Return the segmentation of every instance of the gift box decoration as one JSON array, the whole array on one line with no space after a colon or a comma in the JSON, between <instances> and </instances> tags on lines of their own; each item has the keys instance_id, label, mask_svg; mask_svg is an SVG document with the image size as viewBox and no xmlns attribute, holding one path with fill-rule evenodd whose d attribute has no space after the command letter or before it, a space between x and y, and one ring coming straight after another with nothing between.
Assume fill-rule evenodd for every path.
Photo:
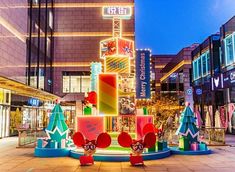
<instances>
[{"instance_id":1,"label":"gift box decoration","mask_svg":"<svg viewBox=\"0 0 235 172\"><path fill-rule=\"evenodd\" d=\"M91 115L92 113L92 108L87 106L87 107L84 108L84 115Z\"/></svg>"},{"instance_id":2,"label":"gift box decoration","mask_svg":"<svg viewBox=\"0 0 235 172\"><path fill-rule=\"evenodd\" d=\"M39 138L37 141L37 147L39 148L43 148L47 146L48 144L48 140L44 138Z\"/></svg>"},{"instance_id":3,"label":"gift box decoration","mask_svg":"<svg viewBox=\"0 0 235 172\"><path fill-rule=\"evenodd\" d=\"M163 149L163 142L157 141L156 146L157 151L162 151Z\"/></svg>"},{"instance_id":4,"label":"gift box decoration","mask_svg":"<svg viewBox=\"0 0 235 172\"><path fill-rule=\"evenodd\" d=\"M167 141L162 141L163 145L163 149L164 149L168 148L168 144Z\"/></svg>"},{"instance_id":5,"label":"gift box decoration","mask_svg":"<svg viewBox=\"0 0 235 172\"><path fill-rule=\"evenodd\" d=\"M199 150L199 146L198 143L191 143L190 148L190 150L194 151L198 151Z\"/></svg>"},{"instance_id":6,"label":"gift box decoration","mask_svg":"<svg viewBox=\"0 0 235 172\"><path fill-rule=\"evenodd\" d=\"M58 142L52 141L50 141L50 148L52 148L57 149L58 147Z\"/></svg>"},{"instance_id":7,"label":"gift box decoration","mask_svg":"<svg viewBox=\"0 0 235 172\"><path fill-rule=\"evenodd\" d=\"M43 148L43 139L38 139L37 142L37 148Z\"/></svg>"},{"instance_id":8,"label":"gift box decoration","mask_svg":"<svg viewBox=\"0 0 235 172\"><path fill-rule=\"evenodd\" d=\"M207 145L204 143L200 143L199 146L199 150L204 151L208 150Z\"/></svg>"},{"instance_id":9,"label":"gift box decoration","mask_svg":"<svg viewBox=\"0 0 235 172\"><path fill-rule=\"evenodd\" d=\"M66 148L66 141L67 140L63 139L61 141L61 147L59 148Z\"/></svg>"},{"instance_id":10,"label":"gift box decoration","mask_svg":"<svg viewBox=\"0 0 235 172\"><path fill-rule=\"evenodd\" d=\"M148 148L148 152L156 152L156 145L152 146L154 147Z\"/></svg>"},{"instance_id":11,"label":"gift box decoration","mask_svg":"<svg viewBox=\"0 0 235 172\"><path fill-rule=\"evenodd\" d=\"M143 107L143 113L144 115L148 115L148 111L146 107Z\"/></svg>"},{"instance_id":12,"label":"gift box decoration","mask_svg":"<svg viewBox=\"0 0 235 172\"><path fill-rule=\"evenodd\" d=\"M189 150L190 147L189 140L187 137L181 137L179 140L179 149L182 150L186 151Z\"/></svg>"}]
</instances>

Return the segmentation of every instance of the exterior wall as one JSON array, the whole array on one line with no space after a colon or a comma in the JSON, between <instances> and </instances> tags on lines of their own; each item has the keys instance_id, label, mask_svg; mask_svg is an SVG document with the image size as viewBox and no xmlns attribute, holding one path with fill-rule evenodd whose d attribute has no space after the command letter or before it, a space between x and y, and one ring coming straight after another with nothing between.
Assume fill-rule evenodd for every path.
<instances>
[{"instance_id":1,"label":"exterior wall","mask_svg":"<svg viewBox=\"0 0 235 172\"><path fill-rule=\"evenodd\" d=\"M175 96L177 96L179 103L187 102L191 102L190 103L191 108L193 108L193 94L192 90L190 77L191 63L191 54L194 49L199 45L197 44L193 44L192 46L184 48L173 58L171 60L165 67L161 70L162 76L160 79L167 74L179 64L183 62L184 62L184 64L173 72L166 78L160 83L162 84L166 84L167 86L167 91L163 91L161 90L162 95L165 94ZM174 83L176 87L174 91L171 89L170 85L172 81L171 76L172 74L176 74L175 77L176 77Z\"/></svg>"},{"instance_id":2,"label":"exterior wall","mask_svg":"<svg viewBox=\"0 0 235 172\"><path fill-rule=\"evenodd\" d=\"M61 8L57 8L56 5L60 3L67 3L67 4L75 2L78 3L93 3L97 4L102 3L134 3L134 0L79 0L74 1L70 0L55 0L55 24L54 22L55 30L55 35L60 35L54 37L54 66L55 64L53 77L54 79L54 83L53 87L54 93L63 97L64 95L63 90L62 71L90 71L90 62L100 61L99 56L99 42L104 39L108 38L112 36L112 20L102 19L102 7L89 7L81 8L77 7ZM128 33L134 35L134 14L130 20L123 21L123 38ZM73 99L82 99L85 93L75 93L77 94L72 96L67 94L65 99L67 100L68 97L77 97ZM72 34L89 34L93 32L94 36L76 36ZM98 34L103 34L104 32L108 36L101 36ZM133 40L134 40L134 36L126 37ZM69 34L66 36L62 35Z\"/></svg>"},{"instance_id":3,"label":"exterior wall","mask_svg":"<svg viewBox=\"0 0 235 172\"><path fill-rule=\"evenodd\" d=\"M175 57L175 55L154 55L150 58L152 58L152 67L154 74L155 72L155 77L154 86L153 86L155 89L155 93L159 94L161 90L160 78L165 74L160 72L162 71L161 70L171 61L171 59Z\"/></svg>"},{"instance_id":4,"label":"exterior wall","mask_svg":"<svg viewBox=\"0 0 235 172\"><path fill-rule=\"evenodd\" d=\"M1 0L0 3L1 8L0 13L0 33L1 37L0 46L0 52L1 56L0 61L0 75L26 84L26 47L26 38L25 36L27 32L27 18L28 12L27 8L8 8L16 5L23 6L27 6L27 1L23 0Z\"/></svg>"}]
</instances>

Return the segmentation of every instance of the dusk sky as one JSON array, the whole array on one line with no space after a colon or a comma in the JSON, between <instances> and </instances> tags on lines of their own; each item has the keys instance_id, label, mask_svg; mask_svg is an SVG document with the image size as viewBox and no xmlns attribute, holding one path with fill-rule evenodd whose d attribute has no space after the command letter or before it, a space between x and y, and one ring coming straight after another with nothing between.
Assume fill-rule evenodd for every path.
<instances>
[{"instance_id":1,"label":"dusk sky","mask_svg":"<svg viewBox=\"0 0 235 172\"><path fill-rule=\"evenodd\" d=\"M219 31L220 26L230 19L231 17L235 15L235 0L135 0L136 10L136 47L140 49L143 48L148 48L152 49L153 54L172 54L176 53L184 47L190 46L193 43L200 43L204 40L210 35Z\"/></svg>"}]
</instances>

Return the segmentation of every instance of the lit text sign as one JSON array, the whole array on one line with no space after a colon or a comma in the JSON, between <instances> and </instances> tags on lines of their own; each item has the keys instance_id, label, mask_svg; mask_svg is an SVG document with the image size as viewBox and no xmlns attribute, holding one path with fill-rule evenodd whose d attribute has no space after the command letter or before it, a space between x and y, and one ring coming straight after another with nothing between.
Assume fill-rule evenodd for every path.
<instances>
[{"instance_id":1,"label":"lit text sign","mask_svg":"<svg viewBox=\"0 0 235 172\"><path fill-rule=\"evenodd\" d=\"M136 57L136 98L139 99L148 99L151 97L150 90L150 51L148 50L140 50L136 52L137 56Z\"/></svg>"},{"instance_id":2,"label":"lit text sign","mask_svg":"<svg viewBox=\"0 0 235 172\"><path fill-rule=\"evenodd\" d=\"M34 106L38 107L40 102L38 99L34 98L30 98L28 101L28 105L33 106Z\"/></svg>"},{"instance_id":3,"label":"lit text sign","mask_svg":"<svg viewBox=\"0 0 235 172\"><path fill-rule=\"evenodd\" d=\"M122 19L129 19L131 17L132 13L132 8L129 6L106 6L104 7L103 8L103 17L108 18L118 17Z\"/></svg>"}]
</instances>

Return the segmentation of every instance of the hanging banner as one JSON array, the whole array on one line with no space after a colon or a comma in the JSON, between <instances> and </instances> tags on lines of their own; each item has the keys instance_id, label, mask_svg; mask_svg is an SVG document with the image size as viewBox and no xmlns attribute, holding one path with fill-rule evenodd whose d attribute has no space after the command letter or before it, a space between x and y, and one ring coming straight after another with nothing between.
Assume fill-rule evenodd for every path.
<instances>
[{"instance_id":1,"label":"hanging banner","mask_svg":"<svg viewBox=\"0 0 235 172\"><path fill-rule=\"evenodd\" d=\"M148 50L137 50L136 53L136 98L139 99L148 99L151 97L150 86L150 51Z\"/></svg>"},{"instance_id":2,"label":"hanging banner","mask_svg":"<svg viewBox=\"0 0 235 172\"><path fill-rule=\"evenodd\" d=\"M104 66L105 72L109 72L122 73L130 73L130 59L127 57L108 57L110 56L106 57L105 61L105 65Z\"/></svg>"},{"instance_id":3,"label":"hanging banner","mask_svg":"<svg viewBox=\"0 0 235 172\"><path fill-rule=\"evenodd\" d=\"M90 85L91 89L89 90L97 92L97 83L98 73L99 75L102 71L102 64L98 62L93 62L95 63L91 63L91 87Z\"/></svg>"},{"instance_id":4,"label":"hanging banner","mask_svg":"<svg viewBox=\"0 0 235 172\"><path fill-rule=\"evenodd\" d=\"M106 73L104 74L99 74L98 94L98 110L100 115L113 116L117 116L118 114L118 74Z\"/></svg>"}]
</instances>

